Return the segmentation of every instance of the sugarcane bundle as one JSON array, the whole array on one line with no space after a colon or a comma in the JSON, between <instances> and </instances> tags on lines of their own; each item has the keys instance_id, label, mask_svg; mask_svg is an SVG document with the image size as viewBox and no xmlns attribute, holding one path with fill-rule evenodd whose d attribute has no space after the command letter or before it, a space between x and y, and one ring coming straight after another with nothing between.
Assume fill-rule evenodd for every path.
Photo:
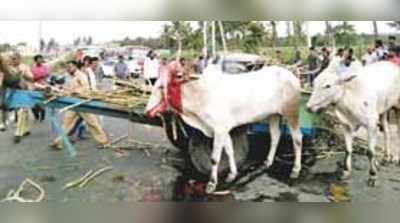
<instances>
[{"instance_id":1,"label":"sugarcane bundle","mask_svg":"<svg viewBox=\"0 0 400 223\"><path fill-rule=\"evenodd\" d=\"M73 91L68 91L66 90L62 91L52 92L52 97L72 97L79 98L85 101L96 101L118 106L128 108L144 107L148 101L149 95L146 91L143 90L141 86L135 83L129 83L117 89L113 90L107 90L91 91L87 90Z\"/></svg>"}]
</instances>

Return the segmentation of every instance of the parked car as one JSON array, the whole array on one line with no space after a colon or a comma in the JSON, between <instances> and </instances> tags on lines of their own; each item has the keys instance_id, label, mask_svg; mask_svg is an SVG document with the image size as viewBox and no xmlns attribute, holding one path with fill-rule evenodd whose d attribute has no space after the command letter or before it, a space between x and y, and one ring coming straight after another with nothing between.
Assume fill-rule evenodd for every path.
<instances>
[{"instance_id":1,"label":"parked car","mask_svg":"<svg viewBox=\"0 0 400 223\"><path fill-rule=\"evenodd\" d=\"M265 65L265 60L261 57L257 55L240 53L232 53L234 54L229 54L222 57L222 68L225 73L234 74L246 73L252 71L260 69Z\"/></svg>"},{"instance_id":2,"label":"parked car","mask_svg":"<svg viewBox=\"0 0 400 223\"><path fill-rule=\"evenodd\" d=\"M136 78L140 77L143 73L143 65L144 57L135 55L131 55L126 62L128 66L129 71L132 78Z\"/></svg>"},{"instance_id":3,"label":"parked car","mask_svg":"<svg viewBox=\"0 0 400 223\"><path fill-rule=\"evenodd\" d=\"M115 75L114 72L114 66L116 63L116 61L112 59L105 61L100 63L101 71L104 77L113 77Z\"/></svg>"},{"instance_id":4,"label":"parked car","mask_svg":"<svg viewBox=\"0 0 400 223\"><path fill-rule=\"evenodd\" d=\"M92 46L94 47L89 46L87 47L85 47L81 48L83 52L83 57L87 56L94 57L100 57L100 54L102 50L100 48L96 47Z\"/></svg>"}]
</instances>

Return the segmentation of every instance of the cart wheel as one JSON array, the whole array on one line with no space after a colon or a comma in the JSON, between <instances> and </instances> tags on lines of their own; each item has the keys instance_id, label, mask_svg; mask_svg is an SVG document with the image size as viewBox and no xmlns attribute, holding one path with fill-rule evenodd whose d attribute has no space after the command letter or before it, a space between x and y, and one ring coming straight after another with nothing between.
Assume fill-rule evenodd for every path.
<instances>
[{"instance_id":1,"label":"cart wheel","mask_svg":"<svg viewBox=\"0 0 400 223\"><path fill-rule=\"evenodd\" d=\"M164 116L165 122L165 130L167 137L172 144L174 146L179 149L183 150L187 150L189 142L189 139L185 137L185 136L181 129L179 128L177 128L177 137L178 138L174 139L172 127L172 115L174 114L167 114ZM182 122L183 126L184 124L187 129L187 126ZM176 117L174 118L178 118L180 117Z\"/></svg>"},{"instance_id":2,"label":"cart wheel","mask_svg":"<svg viewBox=\"0 0 400 223\"><path fill-rule=\"evenodd\" d=\"M196 132L196 134L193 134L189 140L189 156L192 163L194 167L202 174L209 175L211 170L211 165L210 156L211 156L213 140L205 136L199 132ZM249 148L247 136L247 128L242 127L240 128L234 129L231 133L235 153L235 157L238 168L242 166L246 160L249 152ZM229 165L227 155L223 152L221 160L219 167L219 174L223 174L229 172Z\"/></svg>"}]
</instances>

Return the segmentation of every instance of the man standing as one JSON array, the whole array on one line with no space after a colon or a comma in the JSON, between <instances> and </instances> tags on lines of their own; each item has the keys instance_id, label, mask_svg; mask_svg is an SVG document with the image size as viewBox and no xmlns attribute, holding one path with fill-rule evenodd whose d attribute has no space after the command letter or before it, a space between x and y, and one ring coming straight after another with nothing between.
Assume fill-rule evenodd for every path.
<instances>
[{"instance_id":1,"label":"man standing","mask_svg":"<svg viewBox=\"0 0 400 223\"><path fill-rule=\"evenodd\" d=\"M399 56L400 52L400 48L397 44L396 41L396 37L394 36L389 36L388 39L388 51L393 53L396 54L391 56Z\"/></svg>"},{"instance_id":2,"label":"man standing","mask_svg":"<svg viewBox=\"0 0 400 223\"><path fill-rule=\"evenodd\" d=\"M44 59L42 55L37 55L33 58L35 63L32 67L31 71L33 75L35 85L45 85L50 74L49 68L45 63ZM37 121L44 121L45 117L45 109L44 109L39 106L35 106L32 110L34 116Z\"/></svg>"},{"instance_id":3,"label":"man standing","mask_svg":"<svg viewBox=\"0 0 400 223\"><path fill-rule=\"evenodd\" d=\"M329 66L330 62L330 55L331 53L329 49L325 47L323 47L322 50L322 58L321 65L318 71L315 76L317 76L321 73Z\"/></svg>"},{"instance_id":4,"label":"man standing","mask_svg":"<svg viewBox=\"0 0 400 223\"><path fill-rule=\"evenodd\" d=\"M21 63L21 55L15 52L11 57L10 68L9 66L10 73L15 74L19 79L19 83L17 88L25 90L30 90L33 88L33 84L34 78L30 68L26 65ZM29 112L30 108L20 108L17 112L17 126L15 134L14 141L16 144L20 143L23 137L30 135Z\"/></svg>"},{"instance_id":5,"label":"man standing","mask_svg":"<svg viewBox=\"0 0 400 223\"><path fill-rule=\"evenodd\" d=\"M124 60L124 58L121 54L119 57L118 55L118 61L115 65L114 68L114 72L117 78L123 80L124 80L128 79L129 75L129 70L127 65Z\"/></svg>"},{"instance_id":6,"label":"man standing","mask_svg":"<svg viewBox=\"0 0 400 223\"><path fill-rule=\"evenodd\" d=\"M159 73L160 65L159 61L154 52L155 51L150 50L147 55L144 62L144 78L148 84L149 83L153 87L159 77Z\"/></svg>"},{"instance_id":7,"label":"man standing","mask_svg":"<svg viewBox=\"0 0 400 223\"><path fill-rule=\"evenodd\" d=\"M377 58L374 54L374 48L370 47L367 49L367 53L362 56L362 62L363 66L366 66L371 64L377 62Z\"/></svg>"},{"instance_id":8,"label":"man standing","mask_svg":"<svg viewBox=\"0 0 400 223\"><path fill-rule=\"evenodd\" d=\"M387 58L387 50L382 40L376 40L375 43L375 54L378 61L386 60Z\"/></svg>"},{"instance_id":9,"label":"man standing","mask_svg":"<svg viewBox=\"0 0 400 223\"><path fill-rule=\"evenodd\" d=\"M98 65L98 58L93 57L89 59L89 63L88 67L85 68L85 73L87 74L88 84L89 82L89 87L91 91L97 91L98 89L97 84L97 80L95 72L96 72Z\"/></svg>"},{"instance_id":10,"label":"man standing","mask_svg":"<svg viewBox=\"0 0 400 223\"><path fill-rule=\"evenodd\" d=\"M106 134L102 128L96 116L92 114L83 113L71 111L67 111L64 115L63 123L63 127L66 133L71 132L78 120L81 118L85 121L90 133L96 142L98 143L97 148L99 149L103 149L109 144L109 140ZM65 84L65 89L68 93L89 91L90 87L87 76L82 72L78 68L78 63L75 61L70 61L67 65L67 71L71 77L69 81ZM55 149L61 149L61 137L54 140L51 146Z\"/></svg>"},{"instance_id":11,"label":"man standing","mask_svg":"<svg viewBox=\"0 0 400 223\"><path fill-rule=\"evenodd\" d=\"M315 76L319 69L320 59L318 54L314 46L313 45L310 49L309 55L307 59L308 69L310 73L309 76L309 82L312 87Z\"/></svg>"},{"instance_id":12,"label":"man standing","mask_svg":"<svg viewBox=\"0 0 400 223\"><path fill-rule=\"evenodd\" d=\"M0 55L0 110L0 131L6 131L6 126L7 112L5 102L6 104L6 98L5 91L6 87L10 87L12 86L8 86L6 82L10 75L10 72L8 66L4 57Z\"/></svg>"}]
</instances>

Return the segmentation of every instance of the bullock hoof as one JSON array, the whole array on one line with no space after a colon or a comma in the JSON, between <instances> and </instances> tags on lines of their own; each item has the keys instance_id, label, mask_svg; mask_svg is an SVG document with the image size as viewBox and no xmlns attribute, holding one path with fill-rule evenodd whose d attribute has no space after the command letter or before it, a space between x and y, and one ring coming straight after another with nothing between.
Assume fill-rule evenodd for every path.
<instances>
[{"instance_id":1,"label":"bullock hoof","mask_svg":"<svg viewBox=\"0 0 400 223\"><path fill-rule=\"evenodd\" d=\"M351 177L351 172L349 171L343 171L342 176L339 178L343 181L346 181L350 179Z\"/></svg>"},{"instance_id":2,"label":"bullock hoof","mask_svg":"<svg viewBox=\"0 0 400 223\"><path fill-rule=\"evenodd\" d=\"M264 162L265 167L268 169L273 165L273 161L268 161L268 160Z\"/></svg>"},{"instance_id":3,"label":"bullock hoof","mask_svg":"<svg viewBox=\"0 0 400 223\"><path fill-rule=\"evenodd\" d=\"M22 137L20 136L14 136L14 144L18 144L21 143Z\"/></svg>"},{"instance_id":4,"label":"bullock hoof","mask_svg":"<svg viewBox=\"0 0 400 223\"><path fill-rule=\"evenodd\" d=\"M400 161L399 158L400 157L393 157L392 161L393 161L394 164L398 165Z\"/></svg>"},{"instance_id":5,"label":"bullock hoof","mask_svg":"<svg viewBox=\"0 0 400 223\"><path fill-rule=\"evenodd\" d=\"M381 162L379 163L383 166L387 166L393 163L394 160L392 156L390 155L385 155Z\"/></svg>"},{"instance_id":6,"label":"bullock hoof","mask_svg":"<svg viewBox=\"0 0 400 223\"><path fill-rule=\"evenodd\" d=\"M225 181L226 183L230 183L234 182L235 178L236 180L237 174L235 173L229 173Z\"/></svg>"},{"instance_id":7,"label":"bullock hoof","mask_svg":"<svg viewBox=\"0 0 400 223\"><path fill-rule=\"evenodd\" d=\"M207 194L211 194L215 192L217 187L217 184L213 182L209 182L206 187L205 193L206 192Z\"/></svg>"},{"instance_id":8,"label":"bullock hoof","mask_svg":"<svg viewBox=\"0 0 400 223\"><path fill-rule=\"evenodd\" d=\"M377 177L375 176L370 176L370 177L367 182L368 187L376 187Z\"/></svg>"},{"instance_id":9,"label":"bullock hoof","mask_svg":"<svg viewBox=\"0 0 400 223\"><path fill-rule=\"evenodd\" d=\"M292 173L290 175L290 179L298 179L300 175L300 171L292 171Z\"/></svg>"},{"instance_id":10,"label":"bullock hoof","mask_svg":"<svg viewBox=\"0 0 400 223\"><path fill-rule=\"evenodd\" d=\"M382 161L380 163L380 165L385 166L389 166L390 162L390 160L386 158L382 159Z\"/></svg>"}]
</instances>

